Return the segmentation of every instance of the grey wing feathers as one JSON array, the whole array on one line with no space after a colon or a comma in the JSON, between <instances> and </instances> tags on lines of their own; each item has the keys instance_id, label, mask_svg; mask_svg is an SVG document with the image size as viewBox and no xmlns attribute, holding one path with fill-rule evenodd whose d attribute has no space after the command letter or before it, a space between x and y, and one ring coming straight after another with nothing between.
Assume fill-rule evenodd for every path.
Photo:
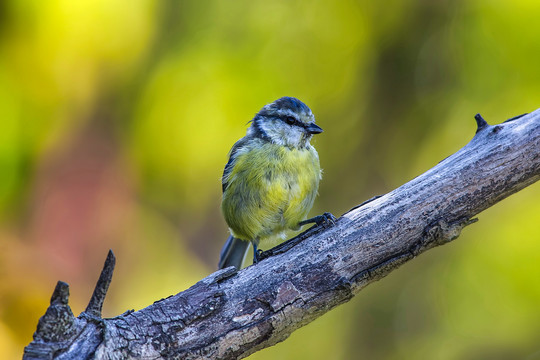
<instances>
[{"instance_id":1,"label":"grey wing feathers","mask_svg":"<svg viewBox=\"0 0 540 360\"><path fill-rule=\"evenodd\" d=\"M235 155L239 149L243 146L249 141L249 137L244 137L236 142L231 149L229 153L229 159L226 165L225 166L224 171L222 177L222 192L225 192L226 188L227 188L228 184L226 181L226 179L228 175L231 171L234 165L234 161Z\"/></svg>"}]
</instances>

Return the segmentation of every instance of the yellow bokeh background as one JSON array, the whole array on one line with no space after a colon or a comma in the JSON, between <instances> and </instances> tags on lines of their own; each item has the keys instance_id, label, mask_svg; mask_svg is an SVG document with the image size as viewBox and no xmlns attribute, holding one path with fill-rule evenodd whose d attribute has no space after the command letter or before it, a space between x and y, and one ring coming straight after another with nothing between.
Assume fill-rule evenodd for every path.
<instances>
[{"instance_id":1,"label":"yellow bokeh background","mask_svg":"<svg viewBox=\"0 0 540 360\"><path fill-rule=\"evenodd\" d=\"M72 310L78 315L85 308L109 248L117 254L117 267L104 308L104 316L114 316L183 290L214 271L227 230L219 210L221 191L220 177L231 145L245 133L246 124L264 104L283 96L296 96L310 106L325 132L314 140L325 173L312 215L328 210L336 215L375 195L386 193L423 172L467 143L475 132L474 114L479 112L492 124L540 107L540 46L539 1L523 0L514 2L492 1L223 1L137 1L7 0L0 3L0 359L20 358L47 306L57 279L70 283ZM535 184L489 209L453 243L430 251L365 289L351 301L296 332L284 342L249 357L257 359L540 359L540 186Z\"/></svg>"}]
</instances>

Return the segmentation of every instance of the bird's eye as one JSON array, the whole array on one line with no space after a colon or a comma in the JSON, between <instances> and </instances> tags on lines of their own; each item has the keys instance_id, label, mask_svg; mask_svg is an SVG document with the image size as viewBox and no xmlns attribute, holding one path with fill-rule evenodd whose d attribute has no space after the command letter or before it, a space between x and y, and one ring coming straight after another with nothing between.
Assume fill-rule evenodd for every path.
<instances>
[{"instance_id":1,"label":"bird's eye","mask_svg":"<svg viewBox=\"0 0 540 360\"><path fill-rule=\"evenodd\" d=\"M290 116L286 116L285 119L284 119L287 124L292 125L296 122L296 119L294 117Z\"/></svg>"}]
</instances>

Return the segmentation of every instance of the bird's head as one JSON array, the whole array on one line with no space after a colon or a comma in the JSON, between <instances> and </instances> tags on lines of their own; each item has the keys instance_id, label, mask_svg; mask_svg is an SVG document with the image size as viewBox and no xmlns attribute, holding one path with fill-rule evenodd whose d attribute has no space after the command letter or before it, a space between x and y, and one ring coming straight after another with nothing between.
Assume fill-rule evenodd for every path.
<instances>
[{"instance_id":1,"label":"bird's head","mask_svg":"<svg viewBox=\"0 0 540 360\"><path fill-rule=\"evenodd\" d=\"M315 119L310 108L298 99L291 97L283 97L265 106L256 114L248 131L248 135L253 135L280 145L297 148L301 148L306 147L314 134L320 134L323 130L315 124Z\"/></svg>"}]
</instances>

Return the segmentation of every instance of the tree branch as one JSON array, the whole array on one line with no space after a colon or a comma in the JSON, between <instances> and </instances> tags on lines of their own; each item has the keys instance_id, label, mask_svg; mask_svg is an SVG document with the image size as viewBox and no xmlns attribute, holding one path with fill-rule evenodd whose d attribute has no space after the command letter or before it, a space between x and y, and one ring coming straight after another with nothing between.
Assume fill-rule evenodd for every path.
<instances>
[{"instance_id":1,"label":"tree branch","mask_svg":"<svg viewBox=\"0 0 540 360\"><path fill-rule=\"evenodd\" d=\"M426 172L395 190L355 207L338 219L335 225L320 228L314 227L295 238L265 253L262 261L238 272L232 268L217 271L181 293L159 301L137 312L128 312L112 319L100 319L100 310L112 273L111 260L101 276L89 307L78 318L74 317L67 303L69 285L59 282L46 313L40 320L33 341L25 349L24 359L71 359L90 358L117 359L129 357L144 359L170 358L195 359L231 359L242 358L285 339L296 329L308 323L336 306L349 300L367 285L382 278L398 267L426 250L457 238L464 227L475 221L474 216L510 195L540 179L540 110L491 127L479 114L475 117L479 128L470 143Z\"/></svg>"},{"instance_id":2,"label":"tree branch","mask_svg":"<svg viewBox=\"0 0 540 360\"><path fill-rule=\"evenodd\" d=\"M102 308L112 277L115 265L116 260L112 250L110 250L107 257L101 274L88 305L85 311L88 315L96 317L101 319L101 314Z\"/></svg>"}]
</instances>

